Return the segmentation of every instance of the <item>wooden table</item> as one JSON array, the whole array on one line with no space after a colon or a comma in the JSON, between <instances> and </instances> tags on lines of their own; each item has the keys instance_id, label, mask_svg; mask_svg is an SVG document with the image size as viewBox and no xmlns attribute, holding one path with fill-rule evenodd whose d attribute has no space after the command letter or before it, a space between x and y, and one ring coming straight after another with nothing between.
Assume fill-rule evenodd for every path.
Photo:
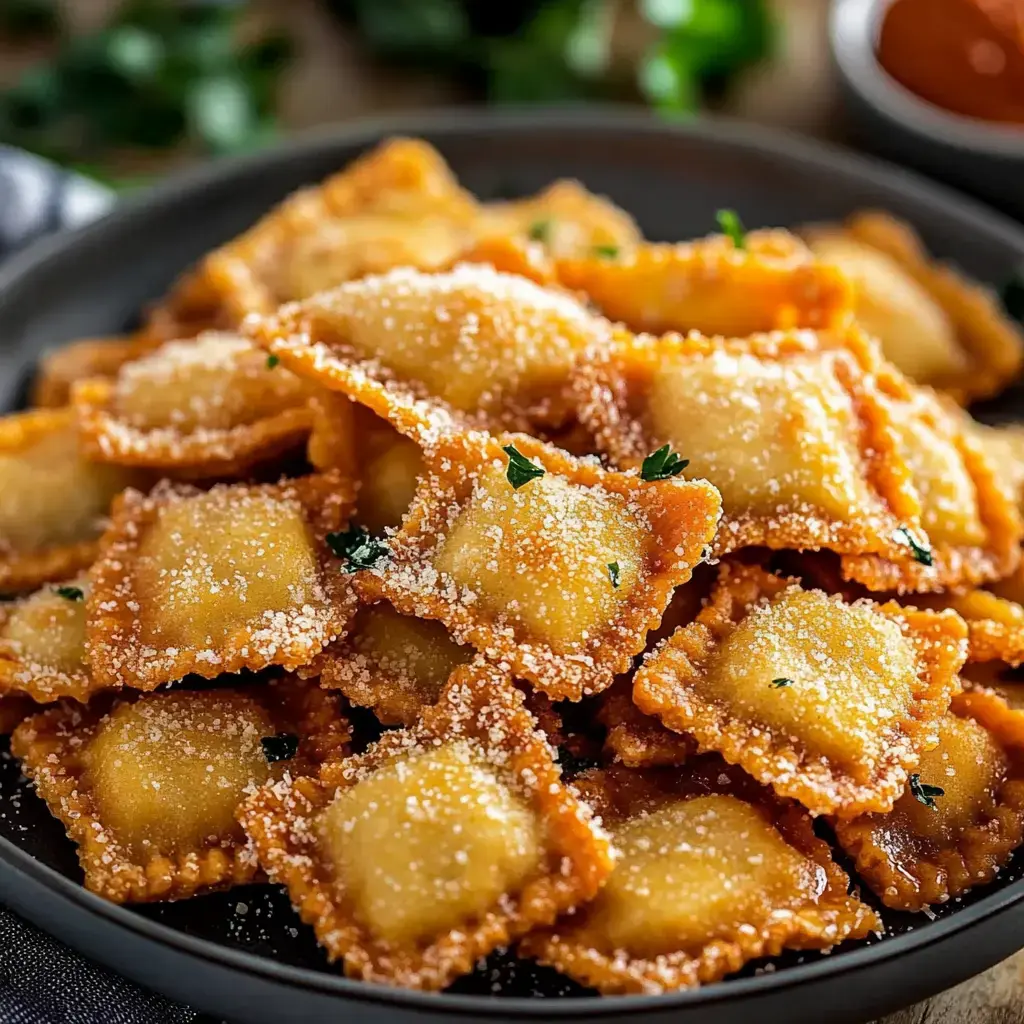
<instances>
[{"instance_id":1,"label":"wooden table","mask_svg":"<svg viewBox=\"0 0 1024 1024\"><path fill-rule=\"evenodd\" d=\"M287 27L296 40L300 58L288 74L282 97L282 120L289 129L297 131L373 113L434 107L462 99L445 83L421 74L400 73L375 66L352 39L346 38L316 0L290 0L287 6ZM827 0L773 0L782 18L781 58L774 67L749 73L727 111L731 115L843 141L842 117L838 116L836 90L825 35ZM934 998L886 1018L883 1024L1024 1024L1024 950L984 974ZM114 0L64 0L65 9L82 28L101 23ZM40 54L0 50L0 82L8 81ZM283 9L278 0L253 0L254 16L272 19Z\"/></svg>"}]
</instances>

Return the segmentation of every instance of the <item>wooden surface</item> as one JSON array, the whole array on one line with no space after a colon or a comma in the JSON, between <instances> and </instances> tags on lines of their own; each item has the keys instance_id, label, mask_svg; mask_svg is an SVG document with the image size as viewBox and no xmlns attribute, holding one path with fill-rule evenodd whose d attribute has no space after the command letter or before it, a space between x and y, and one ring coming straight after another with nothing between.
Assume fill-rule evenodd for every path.
<instances>
[{"instance_id":1,"label":"wooden surface","mask_svg":"<svg viewBox=\"0 0 1024 1024\"><path fill-rule=\"evenodd\" d=\"M373 66L353 40L346 38L316 0L288 0L286 24L297 43L300 56L285 78L281 117L290 130L300 130L376 112L422 109L460 101L461 97L444 82ZM842 139L842 122L825 35L827 0L773 0L781 16L780 52L783 58L772 67L748 72L726 109L729 114L812 134ZM1024 1024L1024 950L984 974L930 1000L890 1016L875 1024ZM100 22L114 0L63 0L65 8L81 28ZM0 50L0 82L7 81L40 54ZM277 0L252 0L257 17L275 18L286 7Z\"/></svg>"}]
</instances>

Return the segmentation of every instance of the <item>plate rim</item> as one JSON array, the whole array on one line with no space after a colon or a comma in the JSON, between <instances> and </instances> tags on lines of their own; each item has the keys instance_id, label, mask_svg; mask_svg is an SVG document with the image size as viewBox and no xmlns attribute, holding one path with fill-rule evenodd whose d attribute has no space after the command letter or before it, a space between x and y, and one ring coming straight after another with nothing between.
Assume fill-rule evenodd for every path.
<instances>
[{"instance_id":1,"label":"plate rim","mask_svg":"<svg viewBox=\"0 0 1024 1024\"><path fill-rule=\"evenodd\" d=\"M501 111L471 108L403 112L355 120L315 131L260 152L202 164L126 200L98 220L78 229L39 240L0 266L0 312L13 292L67 250L90 245L129 220L151 215L191 194L224 179L246 177L264 168L344 146L365 147L391 135L426 135L443 142L444 136L543 129L563 132L604 130L611 136L635 133L676 136L809 165L823 174L837 173L867 182L947 216L952 213L998 239L1024 260L1024 229L978 201L884 161L780 130L719 117L670 123L632 108L594 107L515 108ZM121 929L241 973L331 996L418 1010L521 1019L540 1014L565 1019L694 1008L789 989L825 976L837 978L939 942L978 925L1024 901L1024 878L1010 884L943 918L867 946L775 971L675 993L598 998L564 999L425 993L388 987L289 964L186 933L98 897L0 835L0 866L43 885L77 910L103 917Z\"/></svg>"}]
</instances>

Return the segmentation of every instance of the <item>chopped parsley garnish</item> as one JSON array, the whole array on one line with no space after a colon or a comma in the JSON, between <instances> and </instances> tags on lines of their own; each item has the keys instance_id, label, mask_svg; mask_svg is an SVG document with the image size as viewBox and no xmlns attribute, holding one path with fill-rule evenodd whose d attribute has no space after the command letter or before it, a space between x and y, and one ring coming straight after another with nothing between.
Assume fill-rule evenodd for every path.
<instances>
[{"instance_id":1,"label":"chopped parsley garnish","mask_svg":"<svg viewBox=\"0 0 1024 1024\"><path fill-rule=\"evenodd\" d=\"M551 220L544 219L533 222L528 229L528 235L531 240L546 243L549 241L552 224Z\"/></svg>"},{"instance_id":2,"label":"chopped parsley garnish","mask_svg":"<svg viewBox=\"0 0 1024 1024\"><path fill-rule=\"evenodd\" d=\"M944 796L944 788L927 784L921 782L920 775L915 773L909 776L909 785L912 795L921 803L933 810L938 809L934 798Z\"/></svg>"},{"instance_id":3,"label":"chopped parsley garnish","mask_svg":"<svg viewBox=\"0 0 1024 1024\"><path fill-rule=\"evenodd\" d=\"M620 568L619 563L616 561L607 565L608 572L613 588L617 589L620 585Z\"/></svg>"},{"instance_id":4,"label":"chopped parsley garnish","mask_svg":"<svg viewBox=\"0 0 1024 1024\"><path fill-rule=\"evenodd\" d=\"M1024 265L1020 265L1016 270L1002 289L1001 296L1004 307L1009 315L1024 324Z\"/></svg>"},{"instance_id":5,"label":"chopped parsley garnish","mask_svg":"<svg viewBox=\"0 0 1024 1024\"><path fill-rule=\"evenodd\" d=\"M772 680L771 687L776 689L788 687L793 684L793 680L786 677L779 677Z\"/></svg>"},{"instance_id":6,"label":"chopped parsley garnish","mask_svg":"<svg viewBox=\"0 0 1024 1024\"><path fill-rule=\"evenodd\" d=\"M921 544L907 526L900 526L893 532L893 540L897 543L909 547L914 558L917 562L925 566L931 566L933 562L933 555L930 547L926 544Z\"/></svg>"},{"instance_id":7,"label":"chopped parsley garnish","mask_svg":"<svg viewBox=\"0 0 1024 1024\"><path fill-rule=\"evenodd\" d=\"M613 259L619 256L620 250L619 246L611 244L600 244L593 246L593 254L602 258Z\"/></svg>"},{"instance_id":8,"label":"chopped parsley garnish","mask_svg":"<svg viewBox=\"0 0 1024 1024\"><path fill-rule=\"evenodd\" d=\"M736 249L746 249L746 231L737 213L730 209L722 209L717 212L716 217L719 226L724 235L730 238Z\"/></svg>"},{"instance_id":9,"label":"chopped parsley garnish","mask_svg":"<svg viewBox=\"0 0 1024 1024\"><path fill-rule=\"evenodd\" d=\"M271 354L267 356L266 367L269 369L273 369L281 362L278 356L274 354Z\"/></svg>"},{"instance_id":10,"label":"chopped parsley garnish","mask_svg":"<svg viewBox=\"0 0 1024 1024\"><path fill-rule=\"evenodd\" d=\"M507 478L513 489L517 490L531 481L545 475L545 469L525 457L512 445L505 445L502 449L509 457L509 462L506 474Z\"/></svg>"},{"instance_id":11,"label":"chopped parsley garnish","mask_svg":"<svg viewBox=\"0 0 1024 1024\"><path fill-rule=\"evenodd\" d=\"M84 599L84 592L80 587L64 585L55 588L55 593L62 598L75 602L80 601Z\"/></svg>"},{"instance_id":12,"label":"chopped parsley garnish","mask_svg":"<svg viewBox=\"0 0 1024 1024\"><path fill-rule=\"evenodd\" d=\"M353 526L347 532L327 533L326 540L335 556L346 561L346 571L351 572L374 567L380 560L388 555L388 548L383 542L374 537L362 526Z\"/></svg>"},{"instance_id":13,"label":"chopped parsley garnish","mask_svg":"<svg viewBox=\"0 0 1024 1024\"><path fill-rule=\"evenodd\" d=\"M280 733L273 736L261 738L261 743L265 757L268 763L290 760L295 757L299 744L299 739L297 735L290 733Z\"/></svg>"},{"instance_id":14,"label":"chopped parsley garnish","mask_svg":"<svg viewBox=\"0 0 1024 1024\"><path fill-rule=\"evenodd\" d=\"M666 444L645 458L641 468L641 478L646 481L666 480L678 475L689 465L689 460L681 459L677 453L671 451L670 445Z\"/></svg>"}]
</instances>

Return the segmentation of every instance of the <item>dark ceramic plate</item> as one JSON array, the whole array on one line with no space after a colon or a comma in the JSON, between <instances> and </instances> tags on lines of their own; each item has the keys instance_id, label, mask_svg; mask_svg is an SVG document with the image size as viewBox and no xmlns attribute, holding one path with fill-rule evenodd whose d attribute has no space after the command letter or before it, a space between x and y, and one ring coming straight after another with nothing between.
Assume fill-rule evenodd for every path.
<instances>
[{"instance_id":1,"label":"dark ceramic plate","mask_svg":"<svg viewBox=\"0 0 1024 1024\"><path fill-rule=\"evenodd\" d=\"M43 243L0 270L0 402L13 406L39 352L73 338L122 331L191 261L248 225L292 189L325 177L386 135L420 135L439 146L465 184L486 199L529 193L560 176L574 176L633 212L650 238L671 240L709 233L718 207L735 207L750 227L840 217L861 206L884 206L915 224L932 250L984 281L1001 283L1024 258L1024 232L982 208L893 168L750 127L700 123L669 127L626 112L573 111L506 115L462 113L363 123L240 161L221 162L163 186L79 233ZM348 981L332 970L279 891L263 886L137 911L111 906L81 889L73 849L7 757L0 762L0 899L80 951L176 999L233 1020L278 1024L282 1021L600 1020L720 1024L744 1021L863 1021L917 1000L979 972L1024 944L1024 855L995 884L941 909L935 920L887 913L888 938L825 956L803 955L755 965L738 979L679 995L599 999L550 972L496 956L444 995L420 995ZM988 412L1013 415L1013 396Z\"/></svg>"}]
</instances>

